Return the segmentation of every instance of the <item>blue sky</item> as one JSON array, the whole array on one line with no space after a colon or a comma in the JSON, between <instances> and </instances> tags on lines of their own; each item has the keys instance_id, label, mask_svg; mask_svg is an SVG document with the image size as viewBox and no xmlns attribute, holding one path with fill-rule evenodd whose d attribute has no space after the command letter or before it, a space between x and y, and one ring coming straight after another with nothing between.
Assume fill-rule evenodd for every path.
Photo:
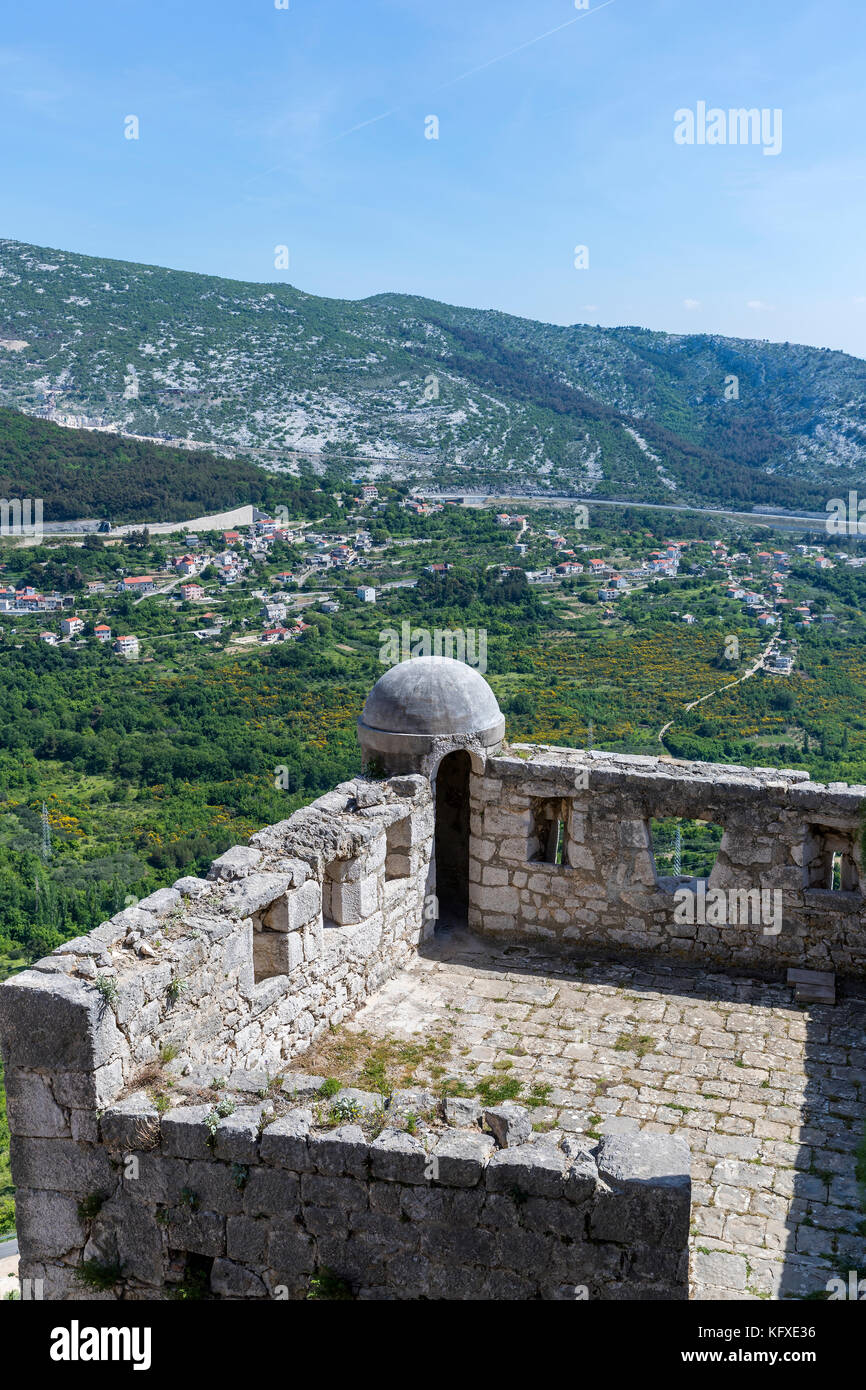
<instances>
[{"instance_id":1,"label":"blue sky","mask_svg":"<svg viewBox=\"0 0 866 1390\"><path fill-rule=\"evenodd\" d=\"M43 245L253 280L285 280L316 294L353 298L393 290L564 323L636 324L678 332L710 332L828 346L866 356L866 122L863 104L866 8L861 0L590 0L586 11L567 0L295 0L284 10L270 0L40 1L39 6L8 7L0 40L0 234ZM751 144L677 145L674 112L708 105L782 110L782 149L776 157ZM289 270L274 269L274 248L289 246ZM139 140L124 139L124 119L139 117ZM438 116L439 140L425 139L425 117ZM589 268L574 268L576 245L589 247Z\"/></svg>"}]
</instances>

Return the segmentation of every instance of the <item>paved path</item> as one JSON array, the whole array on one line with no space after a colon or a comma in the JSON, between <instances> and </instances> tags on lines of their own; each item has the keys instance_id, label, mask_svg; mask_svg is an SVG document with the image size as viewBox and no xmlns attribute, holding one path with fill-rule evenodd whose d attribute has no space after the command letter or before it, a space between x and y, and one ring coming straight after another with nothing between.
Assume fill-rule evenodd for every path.
<instances>
[{"instance_id":1,"label":"paved path","mask_svg":"<svg viewBox=\"0 0 866 1390\"><path fill-rule=\"evenodd\" d=\"M701 704L712 697L741 683L755 674L758 670L763 669L766 659L779 641L779 634L775 634L752 666L739 678L713 690L684 706L684 711L687 712ZM665 734L675 721L673 719L662 727L658 736L658 741L662 743Z\"/></svg>"},{"instance_id":2,"label":"paved path","mask_svg":"<svg viewBox=\"0 0 866 1390\"><path fill-rule=\"evenodd\" d=\"M790 987L647 958L604 963L564 956L560 964L526 947L501 948L457 932L439 937L410 968L386 984L345 1028L383 1038L450 1037L446 1073L468 1080L491 1076L519 1078L526 1094L534 1085L550 1085L549 1102L533 1111L536 1123L587 1136L590 1143L600 1134L637 1129L685 1134L693 1154L692 1264L693 1298L798 1298L824 1291L837 1266L866 1272L866 1231L862 1193L855 1179L856 1153L866 1118L866 995L842 997L836 1007L793 1005ZM415 1079L432 1081L421 1066Z\"/></svg>"}]
</instances>

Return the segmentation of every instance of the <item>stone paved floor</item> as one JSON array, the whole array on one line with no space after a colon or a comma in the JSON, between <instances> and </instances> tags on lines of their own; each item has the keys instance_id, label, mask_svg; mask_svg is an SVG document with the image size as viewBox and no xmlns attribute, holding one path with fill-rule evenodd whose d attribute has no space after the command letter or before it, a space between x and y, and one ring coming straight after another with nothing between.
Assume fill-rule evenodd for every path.
<instances>
[{"instance_id":1,"label":"stone paved floor","mask_svg":"<svg viewBox=\"0 0 866 1390\"><path fill-rule=\"evenodd\" d=\"M518 1077L527 1093L536 1085L552 1086L546 1105L535 1110L535 1123L590 1136L635 1128L685 1134L693 1155L692 1258L693 1298L805 1297L822 1290L837 1270L866 1272L866 1202L855 1178L856 1150L863 1140L866 1111L866 986L858 996L842 994L836 1007L794 1005L787 986L642 958L612 962L551 957L526 946L499 948L461 931L438 936L411 968L385 985L346 1027L380 1037L416 1039L443 1032L452 1034L447 1074L476 1080L488 1076Z\"/></svg>"}]
</instances>

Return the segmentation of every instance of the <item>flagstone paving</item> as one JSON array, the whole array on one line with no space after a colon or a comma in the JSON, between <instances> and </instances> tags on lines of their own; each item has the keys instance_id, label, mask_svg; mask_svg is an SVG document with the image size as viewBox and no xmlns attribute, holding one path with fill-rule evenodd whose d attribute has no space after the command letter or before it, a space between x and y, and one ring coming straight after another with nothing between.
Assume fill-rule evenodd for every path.
<instances>
[{"instance_id":1,"label":"flagstone paving","mask_svg":"<svg viewBox=\"0 0 866 1390\"><path fill-rule=\"evenodd\" d=\"M612 961L559 957L523 946L500 948L462 931L438 935L408 969L387 983L345 1027L380 1038L413 1039L451 1034L445 1072L472 1085L487 1077L518 1078L525 1095L550 1087L534 1114L536 1126L587 1135L589 1144L605 1133L636 1129L684 1134L691 1146L693 1187L691 1257L692 1297L735 1299L825 1296L828 1278L854 1269L866 1277L866 1200L856 1178L857 1150L863 1147L866 1112L866 986L842 988L837 1006L794 1005L790 986L642 958Z\"/></svg>"}]
</instances>

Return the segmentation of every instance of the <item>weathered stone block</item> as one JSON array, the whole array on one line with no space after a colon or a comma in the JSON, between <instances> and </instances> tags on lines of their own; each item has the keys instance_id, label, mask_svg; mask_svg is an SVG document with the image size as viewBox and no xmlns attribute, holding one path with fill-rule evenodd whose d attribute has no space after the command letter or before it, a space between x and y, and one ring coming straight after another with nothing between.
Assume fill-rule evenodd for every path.
<instances>
[{"instance_id":1,"label":"weathered stone block","mask_svg":"<svg viewBox=\"0 0 866 1390\"><path fill-rule=\"evenodd\" d=\"M334 1176L346 1175L366 1178L368 1166L368 1143L360 1126L346 1123L334 1130L310 1135L308 1143L309 1155L318 1173Z\"/></svg>"},{"instance_id":2,"label":"weathered stone block","mask_svg":"<svg viewBox=\"0 0 866 1390\"><path fill-rule=\"evenodd\" d=\"M298 1175L281 1170L257 1168L250 1173L243 1194L245 1211L249 1217L294 1215L298 1210L300 1189Z\"/></svg>"},{"instance_id":3,"label":"weathered stone block","mask_svg":"<svg viewBox=\"0 0 866 1390\"><path fill-rule=\"evenodd\" d=\"M597 1192L591 1216L591 1230L595 1239L605 1239L632 1245L653 1245L681 1250L687 1244L691 1198L690 1155L685 1140L676 1136L639 1133L604 1136L599 1146L597 1160L601 1184Z\"/></svg>"},{"instance_id":4,"label":"weathered stone block","mask_svg":"<svg viewBox=\"0 0 866 1390\"><path fill-rule=\"evenodd\" d=\"M213 892L213 885L206 880L193 876L184 876L175 881L173 887L180 893L182 897L197 900Z\"/></svg>"},{"instance_id":5,"label":"weathered stone block","mask_svg":"<svg viewBox=\"0 0 866 1390\"><path fill-rule=\"evenodd\" d=\"M100 1121L100 1127L103 1140L109 1148L126 1152L139 1149L153 1149L160 1141L160 1114L146 1092L138 1092L118 1102L103 1114Z\"/></svg>"},{"instance_id":6,"label":"weathered stone block","mask_svg":"<svg viewBox=\"0 0 866 1390\"><path fill-rule=\"evenodd\" d=\"M262 1280L246 1268L227 1259L219 1258L215 1261L211 1272L210 1285L212 1290L218 1297L228 1299L252 1299L268 1297L268 1292Z\"/></svg>"},{"instance_id":7,"label":"weathered stone block","mask_svg":"<svg viewBox=\"0 0 866 1390\"><path fill-rule=\"evenodd\" d=\"M185 1208L176 1208L168 1212L165 1228L169 1246L174 1249L205 1256L222 1256L225 1252L225 1217L210 1211L193 1212Z\"/></svg>"},{"instance_id":8,"label":"weathered stone block","mask_svg":"<svg viewBox=\"0 0 866 1390\"><path fill-rule=\"evenodd\" d=\"M89 1073L114 1060L128 1056L128 1046L116 1023L113 1012L99 992L91 985L63 974L50 976L28 969L15 976L0 988L0 1031L6 1068L36 1068L53 1073L57 1071Z\"/></svg>"},{"instance_id":9,"label":"weathered stone block","mask_svg":"<svg viewBox=\"0 0 866 1390\"><path fill-rule=\"evenodd\" d=\"M268 909L275 911L283 900L286 892L291 887L292 879L290 875L262 872L254 872L239 881L225 893L222 901L223 907L234 915L242 919L264 912Z\"/></svg>"},{"instance_id":10,"label":"weathered stone block","mask_svg":"<svg viewBox=\"0 0 866 1390\"><path fill-rule=\"evenodd\" d=\"M486 1164L494 1150L494 1140L489 1136L477 1131L446 1131L437 1141L431 1153L431 1164L434 1181L456 1187L472 1187L480 1181Z\"/></svg>"},{"instance_id":11,"label":"weathered stone block","mask_svg":"<svg viewBox=\"0 0 866 1390\"><path fill-rule=\"evenodd\" d=\"M430 1181L429 1157L420 1140L408 1133L385 1129L370 1146L370 1156L371 1172L374 1177L387 1181L418 1183Z\"/></svg>"},{"instance_id":12,"label":"weathered stone block","mask_svg":"<svg viewBox=\"0 0 866 1390\"><path fill-rule=\"evenodd\" d=\"M351 1178L326 1176L316 1173L301 1175L301 1199L304 1205L309 1203L321 1207L332 1207L342 1212L350 1210L362 1210L366 1207L368 1198L365 1182Z\"/></svg>"},{"instance_id":13,"label":"weathered stone block","mask_svg":"<svg viewBox=\"0 0 866 1390\"><path fill-rule=\"evenodd\" d=\"M212 1106L200 1105L173 1109L165 1113L161 1118L162 1151L166 1156L190 1159L204 1159L213 1156L210 1142L211 1132L205 1122L212 1111Z\"/></svg>"},{"instance_id":14,"label":"weathered stone block","mask_svg":"<svg viewBox=\"0 0 866 1390\"><path fill-rule=\"evenodd\" d=\"M247 1216L228 1216L226 1224L226 1250L229 1258L251 1265L262 1267L267 1263L266 1254L271 1225L267 1219L253 1219Z\"/></svg>"},{"instance_id":15,"label":"weathered stone block","mask_svg":"<svg viewBox=\"0 0 866 1390\"><path fill-rule=\"evenodd\" d=\"M214 1154L219 1159L239 1164L253 1164L258 1160L259 1127L263 1109L262 1105L239 1108L230 1115L220 1120L215 1132Z\"/></svg>"},{"instance_id":16,"label":"weathered stone block","mask_svg":"<svg viewBox=\"0 0 866 1390\"><path fill-rule=\"evenodd\" d=\"M561 1151L546 1145L524 1143L519 1146L501 1150L492 1155L486 1167L485 1180L489 1191L509 1191L516 1190L527 1195L547 1197L562 1196L565 1158Z\"/></svg>"},{"instance_id":17,"label":"weathered stone block","mask_svg":"<svg viewBox=\"0 0 866 1390\"><path fill-rule=\"evenodd\" d=\"M262 857L261 850L252 847L234 846L212 862L208 875L208 879L234 879L243 878L250 874L260 862Z\"/></svg>"},{"instance_id":18,"label":"weathered stone block","mask_svg":"<svg viewBox=\"0 0 866 1390\"><path fill-rule=\"evenodd\" d=\"M27 1251L28 1259L49 1259L66 1255L82 1248L86 1239L86 1226L79 1213L79 1199L59 1193L19 1187L16 1193L16 1231L20 1247Z\"/></svg>"},{"instance_id":19,"label":"weathered stone block","mask_svg":"<svg viewBox=\"0 0 866 1390\"><path fill-rule=\"evenodd\" d=\"M81 1143L66 1139L20 1137L15 1139L11 1149L11 1164L13 1181L16 1187L62 1191L83 1195L95 1191L109 1191L115 1180L106 1150L100 1146Z\"/></svg>"},{"instance_id":20,"label":"weathered stone block","mask_svg":"<svg viewBox=\"0 0 866 1390\"><path fill-rule=\"evenodd\" d=\"M157 890L140 900L137 905L140 910L151 912L161 916L165 915L181 904L181 893L175 888L165 888Z\"/></svg>"},{"instance_id":21,"label":"weathered stone block","mask_svg":"<svg viewBox=\"0 0 866 1390\"><path fill-rule=\"evenodd\" d=\"M26 1071L19 1068L10 1068L6 1073L5 1079L9 1124L12 1134L39 1137L56 1137L70 1136L69 1113L56 1102L49 1079L38 1073Z\"/></svg>"},{"instance_id":22,"label":"weathered stone block","mask_svg":"<svg viewBox=\"0 0 866 1390\"><path fill-rule=\"evenodd\" d=\"M316 920L322 913L322 888L316 880L310 879L298 887L288 892L279 901L275 902L267 915L267 924L273 931L294 932Z\"/></svg>"},{"instance_id":23,"label":"weathered stone block","mask_svg":"<svg viewBox=\"0 0 866 1390\"><path fill-rule=\"evenodd\" d=\"M311 1237L292 1220L282 1221L277 1221L270 1225L268 1244L268 1264L276 1270L279 1275L311 1274L317 1264L315 1244Z\"/></svg>"},{"instance_id":24,"label":"weathered stone block","mask_svg":"<svg viewBox=\"0 0 866 1390\"><path fill-rule=\"evenodd\" d=\"M356 880L325 880L322 909L324 916L339 925L351 925L362 921L376 912L379 907L379 888L380 880L378 876L369 875Z\"/></svg>"},{"instance_id":25,"label":"weathered stone block","mask_svg":"<svg viewBox=\"0 0 866 1390\"><path fill-rule=\"evenodd\" d=\"M483 1119L501 1147L510 1147L526 1143L532 1133L532 1123L528 1110L511 1102L507 1101L497 1106L484 1108Z\"/></svg>"},{"instance_id":26,"label":"weathered stone block","mask_svg":"<svg viewBox=\"0 0 866 1390\"><path fill-rule=\"evenodd\" d=\"M276 1120L264 1129L260 1142L260 1152L263 1161L297 1172L312 1171L314 1165L308 1149L308 1139L313 1115L308 1111L295 1111Z\"/></svg>"},{"instance_id":27,"label":"weathered stone block","mask_svg":"<svg viewBox=\"0 0 866 1390\"><path fill-rule=\"evenodd\" d=\"M182 1206L192 1202L193 1209L203 1209L223 1214L239 1214L244 1211L245 1172L240 1171L244 1165L233 1165L212 1160L193 1160L189 1162L186 1187L181 1193L180 1202Z\"/></svg>"}]
</instances>

